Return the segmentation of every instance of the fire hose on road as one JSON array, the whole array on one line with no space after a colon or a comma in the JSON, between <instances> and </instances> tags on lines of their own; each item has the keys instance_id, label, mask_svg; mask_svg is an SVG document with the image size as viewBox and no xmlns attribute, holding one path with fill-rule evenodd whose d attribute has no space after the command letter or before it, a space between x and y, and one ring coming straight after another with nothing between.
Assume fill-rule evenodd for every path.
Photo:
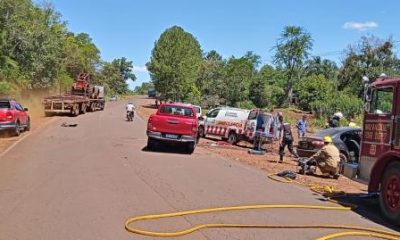
<instances>
[{"instance_id":1,"label":"fire hose on road","mask_svg":"<svg viewBox=\"0 0 400 240\"><path fill-rule=\"evenodd\" d=\"M232 211L247 210L272 209L306 209L313 210L336 211L349 211L357 206L346 204L346 207L341 206L335 207L330 206L308 205L257 205L239 206L215 208L211 208L177 212L151 215L146 215L129 218L125 224L125 229L132 233L148 236L159 237L177 237L189 234L202 229L211 228L254 228L277 229L329 229L346 230L342 232L326 235L316 239L319 240L328 240L341 237L350 236L363 236L391 240L400 240L400 234L392 232L371 228L345 225L265 225L243 224L236 224L222 223L216 224L208 223L196 225L181 231L173 232L160 232L148 231L131 227L132 224L141 221L190 215L198 214L222 212ZM333 188L322 186L315 186L309 186L311 190L319 193L326 192L334 192ZM275 178L276 174L271 174L267 176L276 181L287 183L294 183L292 182L303 184L289 179L282 180ZM339 203L337 201L330 199L332 202Z\"/></svg>"}]
</instances>

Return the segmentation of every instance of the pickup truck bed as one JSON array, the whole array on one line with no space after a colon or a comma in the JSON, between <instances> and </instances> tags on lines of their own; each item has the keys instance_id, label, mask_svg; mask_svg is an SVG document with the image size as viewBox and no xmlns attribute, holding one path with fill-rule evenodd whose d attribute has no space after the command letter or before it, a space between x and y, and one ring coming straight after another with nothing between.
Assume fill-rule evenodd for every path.
<instances>
[{"instance_id":1,"label":"pickup truck bed","mask_svg":"<svg viewBox=\"0 0 400 240\"><path fill-rule=\"evenodd\" d=\"M194 108L190 105L182 104L162 104L159 108L156 114L151 115L148 121L147 133L148 139L148 143L147 145L149 149L154 149L157 145L169 143L181 144L185 144L188 152L192 153L195 149L198 138L198 122Z\"/></svg>"}]
</instances>

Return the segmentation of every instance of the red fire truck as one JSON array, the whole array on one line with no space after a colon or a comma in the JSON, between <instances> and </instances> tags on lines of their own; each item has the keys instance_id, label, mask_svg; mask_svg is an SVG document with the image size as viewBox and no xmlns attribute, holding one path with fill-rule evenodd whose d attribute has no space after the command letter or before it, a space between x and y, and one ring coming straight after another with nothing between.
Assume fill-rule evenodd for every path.
<instances>
[{"instance_id":1,"label":"red fire truck","mask_svg":"<svg viewBox=\"0 0 400 240\"><path fill-rule=\"evenodd\" d=\"M365 91L365 101L364 106L365 110L363 128L363 133L359 167L359 178L368 182L368 191L371 193L378 193L381 211L385 217L395 224L400 224L400 77L391 77L382 76L370 84L368 78L364 77Z\"/></svg>"}]
</instances>

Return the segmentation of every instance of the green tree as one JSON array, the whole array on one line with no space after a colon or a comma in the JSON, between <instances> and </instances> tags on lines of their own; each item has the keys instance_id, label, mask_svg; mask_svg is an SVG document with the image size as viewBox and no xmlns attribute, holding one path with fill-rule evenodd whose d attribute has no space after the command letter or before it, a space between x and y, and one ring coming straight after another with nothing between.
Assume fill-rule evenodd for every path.
<instances>
[{"instance_id":1,"label":"green tree","mask_svg":"<svg viewBox=\"0 0 400 240\"><path fill-rule=\"evenodd\" d=\"M320 75L321 74L327 79L331 80L335 80L337 77L339 68L338 68L336 63L333 61L327 59L323 59L318 56L316 56L311 59L306 61L304 70L306 76L316 75Z\"/></svg>"},{"instance_id":2,"label":"green tree","mask_svg":"<svg viewBox=\"0 0 400 240\"><path fill-rule=\"evenodd\" d=\"M135 87L134 92L135 93L140 95L144 95L148 93L149 90L153 90L154 88L154 87L153 83L149 82L144 82L139 86Z\"/></svg>"},{"instance_id":3,"label":"green tree","mask_svg":"<svg viewBox=\"0 0 400 240\"><path fill-rule=\"evenodd\" d=\"M387 39L381 39L374 36L363 36L357 44L349 47L347 50L346 56L342 64L339 75L339 89L343 90L347 88L361 98L363 91L362 76L368 76L372 81L379 77L382 73L386 73L388 75L392 75L399 74L399 61L393 51L393 41L391 38Z\"/></svg>"},{"instance_id":4,"label":"green tree","mask_svg":"<svg viewBox=\"0 0 400 240\"><path fill-rule=\"evenodd\" d=\"M200 99L200 93L197 88L195 83L198 78L202 61L202 54L199 42L189 33L184 31L181 27L173 26L162 33L160 37L157 41L152 51L151 60L147 65L149 71L153 82L157 91L162 94L165 98L180 101L185 101L198 102Z\"/></svg>"},{"instance_id":5,"label":"green tree","mask_svg":"<svg viewBox=\"0 0 400 240\"><path fill-rule=\"evenodd\" d=\"M295 80L299 80L300 72L304 62L307 58L312 47L312 39L310 34L300 27L294 26L286 26L279 39L275 48L274 62L285 69L287 82L286 80L285 92L287 97L287 101L289 105L292 103L293 91L293 85Z\"/></svg>"},{"instance_id":6,"label":"green tree","mask_svg":"<svg viewBox=\"0 0 400 240\"><path fill-rule=\"evenodd\" d=\"M128 80L135 81L136 77L133 72L132 69L133 66L132 61L128 61L125 57L113 60L111 63L104 62L101 69L99 74L95 77L95 83L104 84L109 95L118 94L124 94L128 93Z\"/></svg>"},{"instance_id":7,"label":"green tree","mask_svg":"<svg viewBox=\"0 0 400 240\"><path fill-rule=\"evenodd\" d=\"M256 71L253 60L247 56L239 58L231 57L227 62L225 69L225 77L226 95L227 104L240 107L241 103L249 100L249 93L250 83L252 79L256 74Z\"/></svg>"},{"instance_id":8,"label":"green tree","mask_svg":"<svg viewBox=\"0 0 400 240\"><path fill-rule=\"evenodd\" d=\"M224 81L225 77L225 68L226 62L221 55L214 50L206 53L201 64L200 71L198 78L196 82L196 85L199 90L202 97L201 100L202 104L206 107L214 107L222 104L225 100L224 92L226 88Z\"/></svg>"},{"instance_id":9,"label":"green tree","mask_svg":"<svg viewBox=\"0 0 400 240\"><path fill-rule=\"evenodd\" d=\"M299 107L303 110L308 111L312 110L311 105L316 101L324 101L330 94L330 93L334 91L334 86L333 82L326 79L324 75L320 74L321 75L312 75L305 77L301 79L296 87L299 95Z\"/></svg>"}]
</instances>

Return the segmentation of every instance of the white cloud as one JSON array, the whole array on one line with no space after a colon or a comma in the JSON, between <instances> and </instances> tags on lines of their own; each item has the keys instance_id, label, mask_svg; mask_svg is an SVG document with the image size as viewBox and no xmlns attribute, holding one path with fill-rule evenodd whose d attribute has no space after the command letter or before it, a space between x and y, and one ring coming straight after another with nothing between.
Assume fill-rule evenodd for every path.
<instances>
[{"instance_id":1,"label":"white cloud","mask_svg":"<svg viewBox=\"0 0 400 240\"><path fill-rule=\"evenodd\" d=\"M375 28L379 26L378 25L376 22L372 21L367 21L365 22L346 22L343 26L344 29L349 29L361 31L364 31L371 28Z\"/></svg>"},{"instance_id":2,"label":"white cloud","mask_svg":"<svg viewBox=\"0 0 400 240\"><path fill-rule=\"evenodd\" d=\"M133 72L138 73L148 73L148 71L146 67L147 66L133 66Z\"/></svg>"}]
</instances>

